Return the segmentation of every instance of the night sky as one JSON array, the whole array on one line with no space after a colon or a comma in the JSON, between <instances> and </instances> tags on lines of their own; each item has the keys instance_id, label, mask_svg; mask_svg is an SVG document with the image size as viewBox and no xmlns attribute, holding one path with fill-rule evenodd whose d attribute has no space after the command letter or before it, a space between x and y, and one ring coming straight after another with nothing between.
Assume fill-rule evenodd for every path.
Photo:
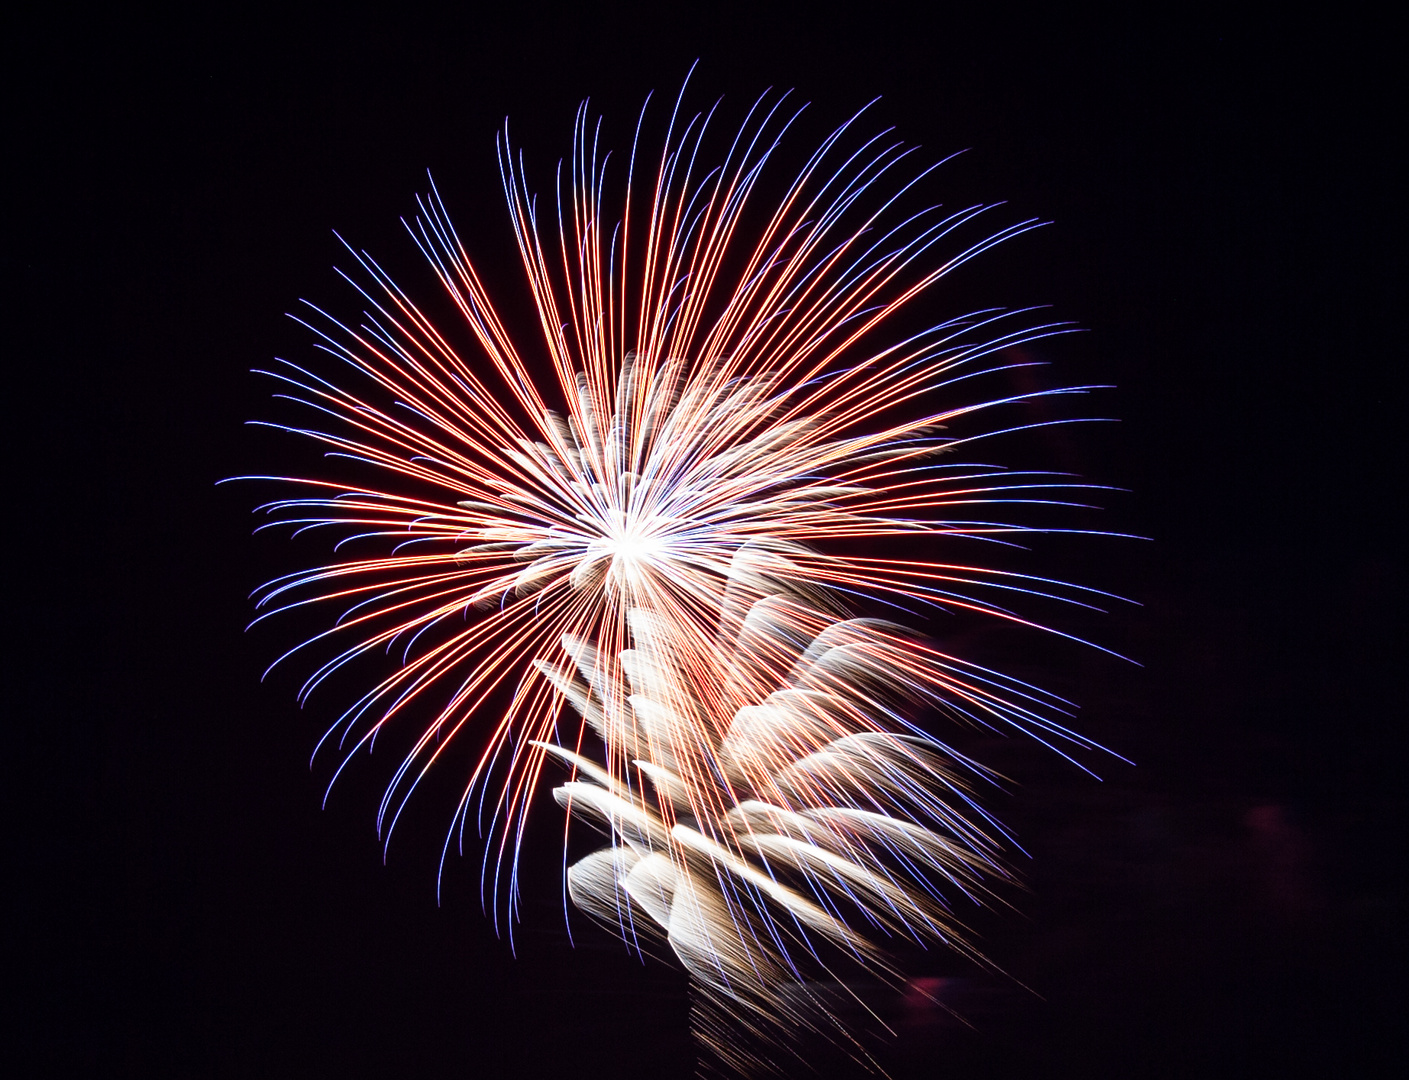
<instances>
[{"instance_id":1,"label":"night sky","mask_svg":"<svg viewBox=\"0 0 1409 1080\"><path fill-rule=\"evenodd\" d=\"M13 687L5 722L7 872L8 1076L683 1077L693 1070L683 975L638 961L578 919L568 945L559 892L560 818L549 800L526 850L527 895L513 950L480 909L477 854L450 860L437 906L438 849L462 772L454 765L415 803L384 864L373 818L393 755L360 761L319 809L331 764L308 756L345 697L296 706L299 669L259 676L311 623L245 630L255 585L323 557L323 546L250 531L265 490L216 480L310 461L308 449L244 425L275 410L251 367L312 356L309 333L283 316L303 297L355 317L334 228L423 295L433 287L400 223L431 170L486 277L518 287L492 140L505 115L545 191L583 96L607 117L609 141L624 150L645 94L673 95L695 59L694 106L723 97L733 119L766 87L794 87L814 118L788 151L797 165L817 134L880 94L873 121L936 157L968 149L930 184L944 202L995 198L1054 224L987 255L956 285L955 304L1044 304L1090 331L1040 349L1046 383L1110 383L1088 410L1120 423L1071 427L1037 446L1049 463L1111 486L1099 526L1149 539L1037 544L1029 568L1111 590L1139 602L1063 625L1137 661L971 627L959 632L974 659L1023 674L1080 702L1080 727L1137 764L1091 759L1101 781L1012 745L984 749L1017 783L993 805L1032 854L1018 913L979 920L985 946L1010 979L924 956L915 974L973 1023L971 1031L911 1002L893 1006L900 1035L883 1053L897 1077L1397 1076L1403 1052L1402 665L1406 566L1398 528L1403 472L1403 233L1394 146L1403 144L1388 27L1247 22L923 21L868 3L839 21L702 7L634 15L421 16L398 8L323 21L186 13L173 21L79 16L7 25L5 171L20 182L6 221L8 484L21 554L10 561Z\"/></svg>"}]
</instances>

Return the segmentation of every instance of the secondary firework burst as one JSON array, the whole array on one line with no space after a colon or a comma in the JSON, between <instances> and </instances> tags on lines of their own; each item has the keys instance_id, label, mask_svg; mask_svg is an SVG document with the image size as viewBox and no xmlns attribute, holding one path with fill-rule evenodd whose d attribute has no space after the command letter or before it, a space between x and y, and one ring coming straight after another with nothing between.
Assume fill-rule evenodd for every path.
<instances>
[{"instance_id":1,"label":"secondary firework burst","mask_svg":"<svg viewBox=\"0 0 1409 1080\"><path fill-rule=\"evenodd\" d=\"M526 809L549 759L565 759L590 778L568 783L573 808L601 815L621 841L628 804L649 849L624 843L576 874L573 897L596 913L629 911L633 877L659 853L679 873L698 865L737 866L761 900L756 912L695 888L693 904L724 903L756 942L776 901L768 868L782 864L811 881L851 882L867 918L958 942L936 901L931 872L965 889L999 866L991 836L956 809L963 788L941 752L868 688L871 679L986 723L1016 727L1055 745L1083 746L1034 690L925 648L907 659L892 631L848 620L847 598L966 610L1029 626L1003 599L1035 595L1088 604L1090 590L957 560L956 541L1034 531L1020 507L1073 503L1071 477L1005 470L973 456L971 444L1005 430L999 408L1084 387L985 397L974 390L1022 344L1069 329L1025 311L983 309L901 332L899 318L967 260L1040 224L1033 219L989 228L993 206L907 208L934 169L886 133L859 136L860 113L830 133L789 181L770 180L781 141L800 115L785 96L764 95L707 168L716 111L689 116L676 101L658 154L642 150L642 120L627 158L615 167L584 104L547 226L506 131L498 142L502 180L538 332L527 338L511 333L434 187L407 228L457 314L454 326L433 320L368 254L350 248L363 316L347 322L309 304L301 316L334 370L284 362L267 372L310 419L280 426L323 444L329 460L354 462L340 477L270 477L296 489L262 508L273 526L333 529L360 554L275 579L259 592L260 619L310 604L337 612L330 626L280 659L331 645L301 690L304 697L354 661L377 673L322 741L348 761L396 728L412 726L378 811L386 840L422 776L467 738L476 748L446 845L461 844L471 818L486 836L487 894L512 927ZM798 790L836 792L825 769L803 783L808 753L861 786L845 799L793 805ZM604 740L599 765L561 727L564 695ZM817 907L812 929L853 950L862 948L833 908ZM850 688L806 683L842 657L865 657ZM806 723L797 704L816 690L834 699ZM918 872L905 884L885 868L905 850ZM782 717L799 726L770 734L740 717ZM824 641L830 650L802 675L791 669ZM903 794L886 824L863 817ZM676 902L662 921L678 954ZM579 674L557 668L566 647Z\"/></svg>"},{"instance_id":2,"label":"secondary firework burst","mask_svg":"<svg viewBox=\"0 0 1409 1080\"><path fill-rule=\"evenodd\" d=\"M800 1032L828 1038L865 1065L875 1064L819 987L847 988L846 975L902 981L881 943L899 937L939 945L981 961L951 905L955 898L983 904L1011 874L1002 853L1007 837L975 799L974 786L993 779L984 769L909 720L917 711L970 724L1065 735L1052 721L1064 703L954 658L890 621L838 618L795 593L796 569L774 553L744 545L731 560L712 650L692 652L658 613L634 607L626 615L633 646L610 665L592 643L565 634L566 666L539 666L608 750L604 763L561 745L542 745L574 770L555 795L574 817L605 827L613 842L570 866L566 883L573 903L641 951L663 942L689 973L696 990L693 1027L705 1050L740 1075L778 1070L776 1050L798 1052ZM755 1038L739 1043L740 1027Z\"/></svg>"}]
</instances>

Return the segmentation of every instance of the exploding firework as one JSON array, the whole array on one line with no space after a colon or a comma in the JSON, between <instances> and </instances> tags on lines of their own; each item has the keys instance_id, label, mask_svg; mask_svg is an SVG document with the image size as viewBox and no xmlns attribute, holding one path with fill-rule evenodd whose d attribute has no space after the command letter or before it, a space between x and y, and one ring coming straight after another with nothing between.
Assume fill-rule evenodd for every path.
<instances>
[{"instance_id":1,"label":"exploding firework","mask_svg":"<svg viewBox=\"0 0 1409 1080\"><path fill-rule=\"evenodd\" d=\"M1015 365L1009 349L1068 328L1021 311L985 309L899 332L899 316L966 260L1040 223L984 227L992 206L902 208L933 169L885 134L859 137L857 115L827 136L793 179L762 196L779 143L801 111L765 94L706 169L715 111L687 118L676 101L658 158L641 151L642 124L618 177L584 104L548 228L505 131L499 142L502 181L539 331L529 339L511 334L433 187L408 228L459 317L455 327L433 321L368 254L351 249L364 315L350 324L311 306L302 318L342 376L284 362L269 373L315 422L277 425L315 440L359 471L340 478L279 478L298 490L263 507L274 525L336 529L369 552L273 580L260 591L261 618L314 603L339 610L333 625L282 657L331 641L330 657L303 684L303 697L353 662L394 651L402 660L345 711L318 746L338 746L344 764L398 724L417 730L381 801L377 825L386 839L428 769L466 738L476 747L446 850L478 819L496 918L517 913L517 859L531 798L549 759L566 761L578 775L560 788L574 816L599 819L614 843L570 870L572 900L635 942L654 926L708 994L767 1013L816 940L886 968L851 920L968 949L945 905L948 888L978 896L985 876L1005 877L997 828L977 810L964 779L983 772L915 727L906 705L1030 733L1051 745L1089 746L1057 722L1061 702L904 636L895 625L851 618L850 600L965 610L1022 623L999 599L1026 594L1086 603L1090 590L937 556L955 541L1031 531L1020 505L1071 505L1069 476L1009 470L972 458L968 447L1004 427L957 435L976 414L1077 387L983 398L970 389L980 377ZM564 697L602 743L600 761L561 729Z\"/></svg>"},{"instance_id":2,"label":"exploding firework","mask_svg":"<svg viewBox=\"0 0 1409 1080\"><path fill-rule=\"evenodd\" d=\"M1009 879L1002 829L974 801L973 783L990 778L981 767L908 720L917 709L969 723L1046 727L1043 714L1060 713L1061 702L941 653L896 624L873 619L838 619L789 591L796 570L777 557L745 546L733 557L710 664L682 649L673 628L653 612L631 608L626 617L633 646L611 667L590 643L565 634L569 669L541 668L615 758L604 765L563 746L543 746L572 767L576 777L555 790L572 815L607 828L613 843L571 865L566 881L572 902L640 951L663 939L697 987L694 1029L707 1050L741 1074L761 1073L763 1064L736 1037L740 1026L765 1045L796 1050L796 1033L810 1031L844 1046L858 1061L871 1062L817 987L848 985L837 977L843 964L895 982L901 977L875 939L903 937L979 958L952 912L952 897L981 902L992 893L988 881Z\"/></svg>"}]
</instances>

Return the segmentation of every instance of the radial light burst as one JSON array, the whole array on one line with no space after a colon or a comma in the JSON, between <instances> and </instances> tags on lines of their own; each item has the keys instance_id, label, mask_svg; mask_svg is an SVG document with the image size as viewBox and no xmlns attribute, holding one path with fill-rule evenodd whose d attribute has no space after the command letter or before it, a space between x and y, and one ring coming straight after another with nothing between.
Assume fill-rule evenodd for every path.
<instances>
[{"instance_id":1,"label":"radial light burst","mask_svg":"<svg viewBox=\"0 0 1409 1080\"><path fill-rule=\"evenodd\" d=\"M802 110L771 93L756 101L737 130L715 140L716 110L689 116L676 101L658 154L643 150L644 109L628 157L615 165L585 104L545 222L506 130L498 141L501 175L538 333L511 333L433 186L407 227L458 317L436 322L368 254L350 248L363 316L348 322L310 305L300 317L334 365L279 364L270 374L309 419L279 426L320 442L347 470L287 481L294 492L263 507L273 525L336 529L349 554L263 586L260 619L311 604L337 612L333 624L280 659L332 643L303 696L355 661L375 675L320 743L347 762L390 730L408 728L408 746L383 795L377 823L387 841L418 782L449 749L467 740L476 748L446 845L462 844L471 818L486 837L487 898L512 927L518 899L517 860L530 801L549 760L566 761L578 774L560 789L574 815L599 818L615 840L569 873L572 900L631 939L653 925L703 986L765 1012L816 938L884 969L883 954L847 921L968 949L946 906L946 889L981 895L985 877L1005 877L1001 832L973 803L967 781L983 771L922 732L906 709L933 710L1028 733L1059 749L1090 745L1059 724L1062 702L905 636L894 624L855 619L853 601L965 610L1031 626L1007 601L1034 595L1089 605L1101 593L959 559L956 541L1038 531L1023 506L1073 505L1078 483L1061 474L1009 471L973 455L971 444L1010 429L999 408L1084 387L983 396L983 377L1017 364L1015 347L1069 329L1026 310L983 309L931 323L902 317L967 260L1041 223L986 225L995 207L913 205L934 168L887 134L859 135L861 111L825 138L791 180L775 181L772 159ZM587 726L565 735L564 697Z\"/></svg>"}]
</instances>

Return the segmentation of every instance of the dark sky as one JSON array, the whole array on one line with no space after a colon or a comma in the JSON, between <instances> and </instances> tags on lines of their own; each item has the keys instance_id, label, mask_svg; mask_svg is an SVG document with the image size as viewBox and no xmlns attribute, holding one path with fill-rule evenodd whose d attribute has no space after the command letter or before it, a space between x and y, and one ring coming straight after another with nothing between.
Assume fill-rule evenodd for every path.
<instances>
[{"instance_id":1,"label":"dark sky","mask_svg":"<svg viewBox=\"0 0 1409 1080\"><path fill-rule=\"evenodd\" d=\"M1403 487L1402 232L1393 146L1403 144L1387 27L1226 21L920 21L869 3L836 20L700 8L671 12L435 18L399 10L321 20L187 14L173 21L79 16L7 27L6 172L20 181L5 230L11 486L22 556L12 561L14 694L5 724L10 888L5 968L18 978L2 1056L20 1056L11 1076L689 1076L683 981L668 968L646 969L590 932L571 950L561 929L550 822L514 957L479 909L475 859L452 860L443 904L434 895L443 806L430 796L384 863L372 823L383 771L356 771L319 810L327 769L306 762L336 701L296 708L293 677L258 679L292 631L243 633L254 585L317 557L278 538L250 539L256 491L213 485L279 453L242 424L269 413L268 389L247 372L275 355L308 356L308 333L282 317L302 296L353 312L333 228L414 279L417 258L398 226L431 169L488 266L512 269L492 137L505 116L543 175L567 146L577 101L591 95L622 145L645 93L672 94L697 57L696 105L721 94L737 108L768 86L794 87L824 123L882 95L876 120L937 155L971 149L934 184L941 197L1001 199L1054 225L987 257L967 286L989 303L1046 303L1091 331L1052 350L1056 380L1115 383L1094 408L1122 423L1078 430L1051 449L1093 479L1131 490L1109 496L1108 525L1151 540L1051 547L1044 568L1140 601L1082 629L1145 666L995 639L1036 677L1081 701L1084 727L1138 764L1103 768L1104 783L1013 755L1020 786L999 808L1033 853L1023 913L983 924L992 954L1035 993L931 959L926 969L979 1030L910 1015L892 1051L897 1076L1389 1076L1405 937L1398 740L1406 567L1395 521Z\"/></svg>"}]
</instances>

